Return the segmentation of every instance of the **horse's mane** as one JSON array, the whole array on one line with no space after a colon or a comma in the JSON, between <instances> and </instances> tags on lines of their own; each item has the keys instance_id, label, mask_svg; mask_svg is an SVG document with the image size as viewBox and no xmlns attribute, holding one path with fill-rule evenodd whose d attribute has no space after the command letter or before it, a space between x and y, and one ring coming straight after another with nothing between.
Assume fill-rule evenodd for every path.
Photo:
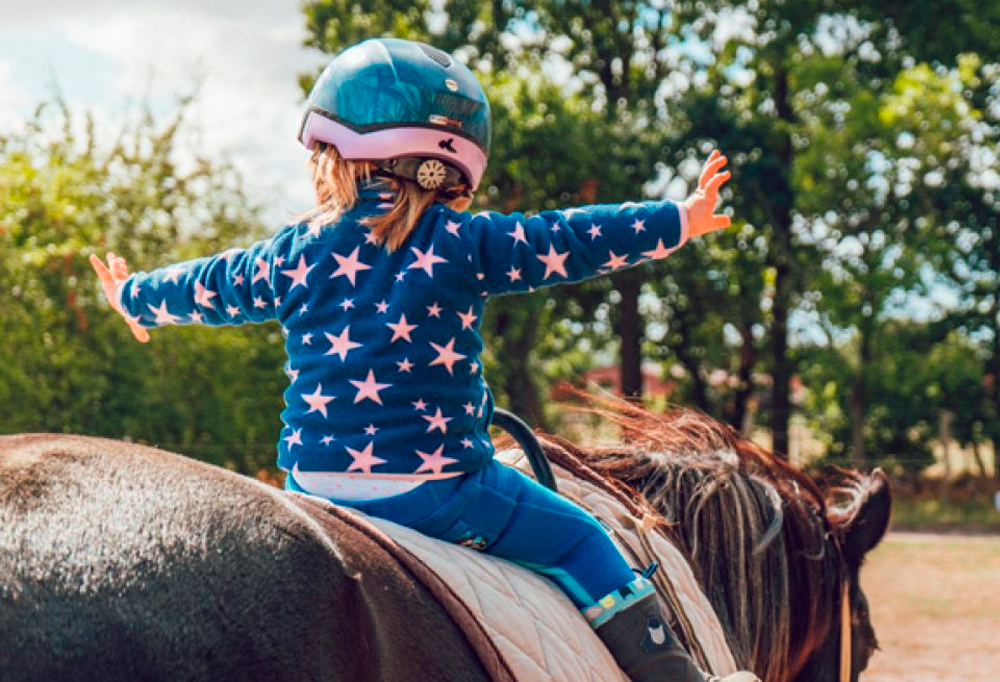
<instances>
[{"instance_id":1,"label":"horse's mane","mask_svg":"<svg viewBox=\"0 0 1000 682\"><path fill-rule=\"evenodd\" d=\"M652 511L662 517L662 529L677 540L690 557L693 569L717 612L738 664L773 682L791 679L827 636L840 599L840 579L845 572L836 532L858 506L828 508L827 494L814 480L728 427L700 413L680 408L658 415L625 402L586 394L591 411L619 425L626 445L582 448L558 436L542 436L543 447L553 462L585 478L599 477L629 499L634 512ZM865 495L865 476L841 476L837 492L857 501Z\"/></svg>"}]
</instances>

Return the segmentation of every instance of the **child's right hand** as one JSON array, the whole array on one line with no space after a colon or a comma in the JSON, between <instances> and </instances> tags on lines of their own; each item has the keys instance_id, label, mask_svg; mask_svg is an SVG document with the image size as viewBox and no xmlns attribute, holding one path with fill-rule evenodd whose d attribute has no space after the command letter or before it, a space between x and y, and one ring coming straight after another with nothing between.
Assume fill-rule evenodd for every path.
<instances>
[{"instance_id":1,"label":"child's right hand","mask_svg":"<svg viewBox=\"0 0 1000 682\"><path fill-rule=\"evenodd\" d=\"M127 262L110 251L107 255L107 265L96 255L91 255L90 261L96 272L108 302L127 322L134 336L139 342L144 343L149 342L149 335L148 330L139 325L137 321L125 312L120 306L118 300L118 288L129 276Z\"/></svg>"},{"instance_id":2,"label":"child's right hand","mask_svg":"<svg viewBox=\"0 0 1000 682\"><path fill-rule=\"evenodd\" d=\"M719 191L724 182L730 178L730 172L720 172L727 162L727 158L717 150L713 150L704 166L700 177L698 190L683 203L688 213L689 237L696 237L717 230L729 227L731 220L729 216L722 214L716 214L715 209Z\"/></svg>"}]
</instances>

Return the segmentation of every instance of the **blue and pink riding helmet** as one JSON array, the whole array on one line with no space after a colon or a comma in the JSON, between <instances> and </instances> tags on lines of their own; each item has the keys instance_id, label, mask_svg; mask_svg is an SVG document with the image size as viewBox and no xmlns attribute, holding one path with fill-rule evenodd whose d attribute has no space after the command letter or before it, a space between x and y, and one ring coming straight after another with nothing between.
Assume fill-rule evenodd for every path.
<instances>
[{"instance_id":1,"label":"blue and pink riding helmet","mask_svg":"<svg viewBox=\"0 0 1000 682\"><path fill-rule=\"evenodd\" d=\"M326 67L310 93L298 139L310 150L320 143L334 144L343 158L374 161L382 171L416 181L423 189L436 190L464 184L474 190L478 187L486 166L491 132L490 107L483 89L469 69L448 54L423 43L399 39L370 39L344 50Z\"/></svg>"}]
</instances>

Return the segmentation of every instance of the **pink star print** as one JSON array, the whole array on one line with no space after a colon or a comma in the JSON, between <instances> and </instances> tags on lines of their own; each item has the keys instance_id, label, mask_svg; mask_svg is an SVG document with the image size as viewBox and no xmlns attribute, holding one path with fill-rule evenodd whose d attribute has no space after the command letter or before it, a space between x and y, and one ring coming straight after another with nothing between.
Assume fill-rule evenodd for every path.
<instances>
[{"instance_id":1,"label":"pink star print","mask_svg":"<svg viewBox=\"0 0 1000 682\"><path fill-rule=\"evenodd\" d=\"M165 277L164 276L164 281L173 283L178 284L180 276L184 273L184 269L177 266L172 266L167 269L167 273Z\"/></svg>"},{"instance_id":2,"label":"pink star print","mask_svg":"<svg viewBox=\"0 0 1000 682\"><path fill-rule=\"evenodd\" d=\"M217 293L209 290L200 282L196 282L194 299L195 303L203 307L214 309L211 299L217 295Z\"/></svg>"},{"instance_id":3,"label":"pink star print","mask_svg":"<svg viewBox=\"0 0 1000 682\"><path fill-rule=\"evenodd\" d=\"M190 314L190 320L195 323L200 323L204 321L204 316L199 312L195 311Z\"/></svg>"},{"instance_id":4,"label":"pink star print","mask_svg":"<svg viewBox=\"0 0 1000 682\"><path fill-rule=\"evenodd\" d=\"M601 231L601 227L595 224L591 224L590 230L589 228L588 233L593 241L597 236L602 236Z\"/></svg>"},{"instance_id":5,"label":"pink star print","mask_svg":"<svg viewBox=\"0 0 1000 682\"><path fill-rule=\"evenodd\" d=\"M375 304L376 306L377 313L386 313L388 306L387 301L383 300Z\"/></svg>"},{"instance_id":6,"label":"pink star print","mask_svg":"<svg viewBox=\"0 0 1000 682\"><path fill-rule=\"evenodd\" d=\"M164 300L159 307L155 307L151 304L147 304L148 308L155 314L155 323L158 325L171 324L175 324L180 321L181 318L169 313L166 306L166 300Z\"/></svg>"},{"instance_id":7,"label":"pink star print","mask_svg":"<svg viewBox=\"0 0 1000 682\"><path fill-rule=\"evenodd\" d=\"M326 396L322 395L322 385L318 384L314 393L310 394L302 394L302 398L310 407L306 414L316 411L320 412L324 418L328 417L326 405L335 399L334 396Z\"/></svg>"},{"instance_id":8,"label":"pink star print","mask_svg":"<svg viewBox=\"0 0 1000 682\"><path fill-rule=\"evenodd\" d=\"M557 253L554 246L550 244L548 255L536 255L536 257L546 265L545 273L542 279L547 279L553 273L557 273L564 277L568 276L564 264L570 252Z\"/></svg>"},{"instance_id":9,"label":"pink star print","mask_svg":"<svg viewBox=\"0 0 1000 682\"><path fill-rule=\"evenodd\" d=\"M443 435L447 433L447 423L453 419L451 418L443 417L442 412L440 408L436 408L436 413L432 416L423 416L423 418L429 422L427 433L429 433L436 429L441 431Z\"/></svg>"},{"instance_id":10,"label":"pink star print","mask_svg":"<svg viewBox=\"0 0 1000 682\"><path fill-rule=\"evenodd\" d=\"M635 234L645 231L644 220L636 219L632 225L632 227L635 231Z\"/></svg>"},{"instance_id":11,"label":"pink star print","mask_svg":"<svg viewBox=\"0 0 1000 682\"><path fill-rule=\"evenodd\" d=\"M405 314L402 314L399 321L396 323L386 323L387 326L394 331L393 335L390 341L392 343L401 338L402 338L408 342L413 342L410 336L410 332L416 329L417 325L408 324L406 318Z\"/></svg>"},{"instance_id":12,"label":"pink star print","mask_svg":"<svg viewBox=\"0 0 1000 682\"><path fill-rule=\"evenodd\" d=\"M320 439L321 444L325 446L329 446L332 442L334 440L334 436L330 435L327 435Z\"/></svg>"},{"instance_id":13,"label":"pink star print","mask_svg":"<svg viewBox=\"0 0 1000 682\"><path fill-rule=\"evenodd\" d=\"M403 359L405 360L396 362L399 372L403 372L410 373L413 366L413 363L406 358Z\"/></svg>"},{"instance_id":14,"label":"pink star print","mask_svg":"<svg viewBox=\"0 0 1000 682\"><path fill-rule=\"evenodd\" d=\"M293 290L298 286L302 286L308 289L307 278L309 273L315 266L315 264L307 266L305 256L301 255L298 264L295 269L283 270L281 271L283 275L291 278L292 282L289 291Z\"/></svg>"},{"instance_id":15,"label":"pink star print","mask_svg":"<svg viewBox=\"0 0 1000 682\"><path fill-rule=\"evenodd\" d=\"M444 365L449 372L449 374L453 374L454 363L466 357L465 355L455 352L454 347L455 339L453 338L444 346L440 346L432 342L430 344L438 353L438 357L433 360L429 366L440 365Z\"/></svg>"},{"instance_id":16,"label":"pink star print","mask_svg":"<svg viewBox=\"0 0 1000 682\"><path fill-rule=\"evenodd\" d=\"M422 269L426 272L428 276L433 277L433 265L441 263L448 263L446 259L433 255L433 244L425 253L415 247L411 247L411 251L416 254L417 258L407 269Z\"/></svg>"},{"instance_id":17,"label":"pink star print","mask_svg":"<svg viewBox=\"0 0 1000 682\"><path fill-rule=\"evenodd\" d=\"M628 265L628 254L621 256L616 255L614 252L609 250L609 261L603 264L604 267L608 267L612 270L616 270L625 266Z\"/></svg>"},{"instance_id":18,"label":"pink star print","mask_svg":"<svg viewBox=\"0 0 1000 682\"><path fill-rule=\"evenodd\" d=\"M360 262L358 258L360 248L358 245L350 255L345 257L335 253L332 254L337 261L339 266L330 277L331 280L341 275L347 277L352 286L356 286L356 278L357 272L365 270L371 269L370 265Z\"/></svg>"},{"instance_id":19,"label":"pink star print","mask_svg":"<svg viewBox=\"0 0 1000 682\"><path fill-rule=\"evenodd\" d=\"M431 306L427 306L428 316L433 317L440 318L440 314L443 309L435 301Z\"/></svg>"},{"instance_id":20,"label":"pink star print","mask_svg":"<svg viewBox=\"0 0 1000 682\"><path fill-rule=\"evenodd\" d=\"M525 234L524 229L522 224L518 221L516 224L515 229L511 232L507 234L514 239L514 243L515 247L518 242L528 244Z\"/></svg>"},{"instance_id":21,"label":"pink star print","mask_svg":"<svg viewBox=\"0 0 1000 682\"><path fill-rule=\"evenodd\" d=\"M228 305L226 309L227 314L232 318L234 318L241 313L240 308L232 305Z\"/></svg>"},{"instance_id":22,"label":"pink star print","mask_svg":"<svg viewBox=\"0 0 1000 682\"><path fill-rule=\"evenodd\" d=\"M510 271L506 273L510 281L513 282L521 279L521 270L512 266Z\"/></svg>"},{"instance_id":23,"label":"pink star print","mask_svg":"<svg viewBox=\"0 0 1000 682\"><path fill-rule=\"evenodd\" d=\"M426 411L426 403L423 399L419 399L416 401L412 402L412 404L417 411Z\"/></svg>"},{"instance_id":24,"label":"pink star print","mask_svg":"<svg viewBox=\"0 0 1000 682\"><path fill-rule=\"evenodd\" d=\"M651 259L661 259L665 258L675 251L677 248L667 248L665 247L662 239L659 238L655 249L650 251L642 252L642 255L646 256Z\"/></svg>"},{"instance_id":25,"label":"pink star print","mask_svg":"<svg viewBox=\"0 0 1000 682\"><path fill-rule=\"evenodd\" d=\"M355 450L351 448L345 448L354 460L347 470L348 472L356 470L361 471L366 474L371 474L371 467L384 463L387 461L373 455L373 442L369 442L367 446L361 451Z\"/></svg>"},{"instance_id":26,"label":"pink star print","mask_svg":"<svg viewBox=\"0 0 1000 682\"><path fill-rule=\"evenodd\" d=\"M294 431L291 435L286 437L283 440L287 441L289 452L294 445L303 445L301 438L301 428Z\"/></svg>"},{"instance_id":27,"label":"pink star print","mask_svg":"<svg viewBox=\"0 0 1000 682\"><path fill-rule=\"evenodd\" d=\"M374 436L377 431L378 431L378 427L375 427L374 424L369 424L364 430L367 435Z\"/></svg>"},{"instance_id":28,"label":"pink star print","mask_svg":"<svg viewBox=\"0 0 1000 682\"><path fill-rule=\"evenodd\" d=\"M233 278L233 282L234 286L242 286L244 282L244 278L242 274L236 274Z\"/></svg>"},{"instance_id":29,"label":"pink star print","mask_svg":"<svg viewBox=\"0 0 1000 682\"><path fill-rule=\"evenodd\" d=\"M328 341L332 344L330 349L323 355L329 355L338 354L342 361L346 360L347 354L353 349L361 347L363 345L350 340L349 335L350 324L337 336L328 333L324 333Z\"/></svg>"},{"instance_id":30,"label":"pink star print","mask_svg":"<svg viewBox=\"0 0 1000 682\"><path fill-rule=\"evenodd\" d=\"M460 312L456 313L462 321L462 329L471 329L477 318L473 311L473 306L470 306L468 313L462 313Z\"/></svg>"},{"instance_id":31,"label":"pink star print","mask_svg":"<svg viewBox=\"0 0 1000 682\"><path fill-rule=\"evenodd\" d=\"M459 236L458 233L462 223L455 222L450 220L446 222L445 228L448 232L454 236Z\"/></svg>"},{"instance_id":32,"label":"pink star print","mask_svg":"<svg viewBox=\"0 0 1000 682\"><path fill-rule=\"evenodd\" d=\"M436 475L440 475L445 466L458 461L457 459L442 456L444 446L440 445L433 453L427 453L416 450L416 454L424 461L414 473L420 473L425 471L429 471Z\"/></svg>"},{"instance_id":33,"label":"pink star print","mask_svg":"<svg viewBox=\"0 0 1000 682\"><path fill-rule=\"evenodd\" d=\"M354 400L355 404L367 399L382 405L382 401L379 395L379 391L392 386L392 384L383 384L376 381L373 370L370 369L365 381L360 381L350 380L350 383L355 386L358 390Z\"/></svg>"},{"instance_id":34,"label":"pink star print","mask_svg":"<svg viewBox=\"0 0 1000 682\"><path fill-rule=\"evenodd\" d=\"M265 283L270 284L270 277L269 264L263 257L259 257L254 261L257 269L252 279L252 283L255 283L259 280L263 279Z\"/></svg>"}]
</instances>

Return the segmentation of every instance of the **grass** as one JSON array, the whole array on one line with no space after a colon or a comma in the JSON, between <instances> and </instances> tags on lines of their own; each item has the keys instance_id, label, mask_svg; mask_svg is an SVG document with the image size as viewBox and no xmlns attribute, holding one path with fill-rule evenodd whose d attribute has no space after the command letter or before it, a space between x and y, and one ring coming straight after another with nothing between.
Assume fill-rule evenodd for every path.
<instances>
[{"instance_id":1,"label":"grass","mask_svg":"<svg viewBox=\"0 0 1000 682\"><path fill-rule=\"evenodd\" d=\"M894 485L893 528L900 530L955 531L986 533L1000 533L1000 512L995 509L991 485L964 486L960 485L944 488L939 483L924 484L918 491L903 485Z\"/></svg>"}]
</instances>

